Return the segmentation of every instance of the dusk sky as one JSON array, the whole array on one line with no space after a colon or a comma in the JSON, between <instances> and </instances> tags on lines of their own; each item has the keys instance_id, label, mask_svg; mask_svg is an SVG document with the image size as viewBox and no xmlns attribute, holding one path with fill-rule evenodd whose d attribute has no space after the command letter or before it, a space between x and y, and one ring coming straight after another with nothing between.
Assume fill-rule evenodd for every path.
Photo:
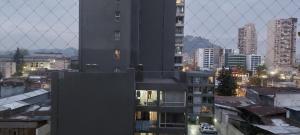
<instances>
[{"instance_id":1,"label":"dusk sky","mask_svg":"<svg viewBox=\"0 0 300 135\"><path fill-rule=\"evenodd\" d=\"M30 49L57 48L78 47L78 0L0 0L0 50L13 50L17 47L20 47ZM220 46L227 48L236 48L237 44L237 34L238 28L248 23L255 23L259 39L258 47L259 45L258 54L265 54L266 38L266 24L272 19L293 17L300 18L300 0L187 0L186 3L185 34L188 35L200 36L208 39L212 42ZM300 32L300 23L298 23L298 29ZM300 44L298 41L298 47Z\"/></svg>"}]
</instances>

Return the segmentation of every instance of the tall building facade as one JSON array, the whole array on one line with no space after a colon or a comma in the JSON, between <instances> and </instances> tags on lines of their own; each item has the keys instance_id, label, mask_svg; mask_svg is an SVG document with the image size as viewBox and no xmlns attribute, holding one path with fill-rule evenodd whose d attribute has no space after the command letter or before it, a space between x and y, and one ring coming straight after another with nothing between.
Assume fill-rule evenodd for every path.
<instances>
[{"instance_id":1,"label":"tall building facade","mask_svg":"<svg viewBox=\"0 0 300 135\"><path fill-rule=\"evenodd\" d=\"M114 72L125 71L130 67L134 68L138 65L142 64L144 68L144 71L174 71L175 37L175 29L174 29L176 17L176 4L175 0L155 0L151 1L145 0L101 0L99 1L87 0L85 1L80 1L80 51L79 55L80 63L80 70L84 72ZM98 8L104 6L106 8ZM156 7L155 11L152 7ZM108 13L112 13L109 16Z\"/></svg>"},{"instance_id":2,"label":"tall building facade","mask_svg":"<svg viewBox=\"0 0 300 135\"><path fill-rule=\"evenodd\" d=\"M175 70L182 70L183 68L183 49L184 43L183 45L184 31L184 24L185 6L185 0L176 0L176 19L175 36L175 56L174 60L175 64Z\"/></svg>"},{"instance_id":3,"label":"tall building facade","mask_svg":"<svg viewBox=\"0 0 300 135\"><path fill-rule=\"evenodd\" d=\"M53 135L61 135L70 134L74 135L91 134L101 134L118 135L122 134L131 135L158 134L169 135L187 135L186 106L186 86L182 79L174 75L175 33L176 8L179 3L173 0L80 0L80 73L74 73L67 72L55 75L53 81L54 96L53 97L53 118L52 127L54 130ZM75 121L77 116L83 116L79 118L80 123L74 126L71 122L72 117ZM76 109L80 103L84 105L81 111L70 112ZM80 101L80 97L86 98ZM166 76L164 74L172 72Z\"/></svg>"},{"instance_id":4,"label":"tall building facade","mask_svg":"<svg viewBox=\"0 0 300 135\"><path fill-rule=\"evenodd\" d=\"M270 21L268 25L268 29L267 50L267 54L265 62L268 68L280 68L285 69L289 67L293 67L295 63L296 59L295 54L296 54L296 50L297 22L297 18L290 18L286 19L281 19Z\"/></svg>"},{"instance_id":5,"label":"tall building facade","mask_svg":"<svg viewBox=\"0 0 300 135\"><path fill-rule=\"evenodd\" d=\"M217 68L221 67L222 63L222 61L223 49L219 48L200 48L196 50L194 59L195 57L196 66L201 69L201 68L208 69Z\"/></svg>"},{"instance_id":6,"label":"tall building facade","mask_svg":"<svg viewBox=\"0 0 300 135\"><path fill-rule=\"evenodd\" d=\"M241 54L229 54L225 59L225 66L229 68L238 67L240 67L245 69L247 68L246 57L248 56Z\"/></svg>"},{"instance_id":7,"label":"tall building facade","mask_svg":"<svg viewBox=\"0 0 300 135\"><path fill-rule=\"evenodd\" d=\"M259 55L247 55L246 60L247 70L253 72L251 73L255 73L257 70L257 68L260 64L261 66L262 61L262 57Z\"/></svg>"},{"instance_id":8,"label":"tall building facade","mask_svg":"<svg viewBox=\"0 0 300 135\"><path fill-rule=\"evenodd\" d=\"M239 28L238 35L238 46L240 53L240 54L249 55L253 54L257 54L257 37L255 25L251 23L252 24L248 24L241 28Z\"/></svg>"}]
</instances>

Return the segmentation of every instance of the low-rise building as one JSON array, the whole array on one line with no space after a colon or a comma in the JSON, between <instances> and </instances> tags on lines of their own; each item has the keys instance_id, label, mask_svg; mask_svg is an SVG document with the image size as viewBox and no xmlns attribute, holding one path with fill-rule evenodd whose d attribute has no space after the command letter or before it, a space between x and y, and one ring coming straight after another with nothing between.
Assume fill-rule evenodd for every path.
<instances>
[{"instance_id":1,"label":"low-rise building","mask_svg":"<svg viewBox=\"0 0 300 135\"><path fill-rule=\"evenodd\" d=\"M16 63L11 61L0 61L0 71L2 74L4 79L5 78L9 78L16 73Z\"/></svg>"},{"instance_id":2,"label":"low-rise building","mask_svg":"<svg viewBox=\"0 0 300 135\"><path fill-rule=\"evenodd\" d=\"M261 88L257 87L248 87L246 93L246 97L255 102L264 105L266 105L278 107L285 107L296 106L300 106L300 89L296 88L284 88L266 87Z\"/></svg>"},{"instance_id":3,"label":"low-rise building","mask_svg":"<svg viewBox=\"0 0 300 135\"><path fill-rule=\"evenodd\" d=\"M262 60L262 59L260 55L247 55L246 62L247 60L246 66L247 64L247 70L253 72L251 73L256 73L257 68L260 64L261 66Z\"/></svg>"},{"instance_id":4,"label":"low-rise building","mask_svg":"<svg viewBox=\"0 0 300 135\"><path fill-rule=\"evenodd\" d=\"M291 107L286 107L287 110L286 114L286 118L291 121L295 123L300 124L300 106L293 106Z\"/></svg>"},{"instance_id":5,"label":"low-rise building","mask_svg":"<svg viewBox=\"0 0 300 135\"><path fill-rule=\"evenodd\" d=\"M215 96L215 108L214 119L214 123L220 134L225 135L242 135L241 131L235 127L231 124L231 121L240 121L244 120L240 117L240 110L237 108L251 105L255 104L252 101L244 97L231 97L219 96Z\"/></svg>"},{"instance_id":6,"label":"low-rise building","mask_svg":"<svg viewBox=\"0 0 300 135\"><path fill-rule=\"evenodd\" d=\"M215 89L214 80L214 72L212 71L191 71L185 73L185 80L188 87L187 98L188 112L188 116L190 120L200 122L205 122L212 123L213 119L214 109L214 93Z\"/></svg>"},{"instance_id":7,"label":"low-rise building","mask_svg":"<svg viewBox=\"0 0 300 135\"><path fill-rule=\"evenodd\" d=\"M62 70L69 69L70 67L71 62L70 58L66 57L61 53L36 53L34 54L29 56L25 56L24 59L24 63L23 70L24 74L29 74L30 72L42 70Z\"/></svg>"},{"instance_id":8,"label":"low-rise building","mask_svg":"<svg viewBox=\"0 0 300 135\"><path fill-rule=\"evenodd\" d=\"M236 67L240 67L246 69L247 65L245 64L247 64L246 59L247 56L246 55L238 54L229 54L225 59L225 66L231 68Z\"/></svg>"}]
</instances>

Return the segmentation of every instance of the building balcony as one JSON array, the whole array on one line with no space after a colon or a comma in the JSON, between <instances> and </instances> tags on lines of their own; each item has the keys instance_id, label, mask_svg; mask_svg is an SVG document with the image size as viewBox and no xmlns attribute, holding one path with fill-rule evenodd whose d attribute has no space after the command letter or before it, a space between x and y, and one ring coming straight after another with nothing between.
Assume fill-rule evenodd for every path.
<instances>
[{"instance_id":1,"label":"building balcony","mask_svg":"<svg viewBox=\"0 0 300 135\"><path fill-rule=\"evenodd\" d=\"M176 27L184 27L184 23L181 22L177 22L179 23L176 23Z\"/></svg>"},{"instance_id":2,"label":"building balcony","mask_svg":"<svg viewBox=\"0 0 300 135\"><path fill-rule=\"evenodd\" d=\"M135 131L138 132L148 132L155 131L156 127L157 127L156 124L157 126L157 121L145 120L137 120L135 123Z\"/></svg>"},{"instance_id":3,"label":"building balcony","mask_svg":"<svg viewBox=\"0 0 300 135\"><path fill-rule=\"evenodd\" d=\"M182 52L178 52L174 54L176 55L174 56L181 56L182 58L183 54Z\"/></svg>"},{"instance_id":4,"label":"building balcony","mask_svg":"<svg viewBox=\"0 0 300 135\"><path fill-rule=\"evenodd\" d=\"M183 66L183 63L175 63L174 65L177 67L179 67Z\"/></svg>"},{"instance_id":5,"label":"building balcony","mask_svg":"<svg viewBox=\"0 0 300 135\"><path fill-rule=\"evenodd\" d=\"M153 107L157 106L157 101L141 101L138 99L136 99L136 105L139 106L149 106Z\"/></svg>"},{"instance_id":6,"label":"building balcony","mask_svg":"<svg viewBox=\"0 0 300 135\"><path fill-rule=\"evenodd\" d=\"M202 92L198 91L194 91L193 94L196 95L202 95Z\"/></svg>"},{"instance_id":7,"label":"building balcony","mask_svg":"<svg viewBox=\"0 0 300 135\"><path fill-rule=\"evenodd\" d=\"M213 117L213 113L211 112L201 112L198 114L202 117Z\"/></svg>"},{"instance_id":8,"label":"building balcony","mask_svg":"<svg viewBox=\"0 0 300 135\"><path fill-rule=\"evenodd\" d=\"M184 34L182 33L176 33L175 36L178 37L184 37Z\"/></svg>"},{"instance_id":9,"label":"building balcony","mask_svg":"<svg viewBox=\"0 0 300 135\"><path fill-rule=\"evenodd\" d=\"M185 107L186 105L187 104L183 101L184 102L161 102L160 106L163 107Z\"/></svg>"},{"instance_id":10,"label":"building balcony","mask_svg":"<svg viewBox=\"0 0 300 135\"><path fill-rule=\"evenodd\" d=\"M184 12L176 12L176 16L184 16Z\"/></svg>"},{"instance_id":11,"label":"building balcony","mask_svg":"<svg viewBox=\"0 0 300 135\"><path fill-rule=\"evenodd\" d=\"M175 47L179 46L177 47L183 47L184 46L183 42L177 42L179 43L175 42Z\"/></svg>"}]
</instances>

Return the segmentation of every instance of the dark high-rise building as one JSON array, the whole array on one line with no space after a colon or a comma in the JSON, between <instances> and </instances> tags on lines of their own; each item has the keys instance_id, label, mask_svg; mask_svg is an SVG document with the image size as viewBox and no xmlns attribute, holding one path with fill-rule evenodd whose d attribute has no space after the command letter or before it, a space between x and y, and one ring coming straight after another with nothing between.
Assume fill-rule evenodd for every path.
<instances>
[{"instance_id":1,"label":"dark high-rise building","mask_svg":"<svg viewBox=\"0 0 300 135\"><path fill-rule=\"evenodd\" d=\"M175 36L176 4L176 0L121 0L102 0L98 1L90 0L80 1L80 69L84 72L111 72L126 71L127 68L131 67L135 67L139 64L143 65L145 71L170 71L174 70Z\"/></svg>"},{"instance_id":2,"label":"dark high-rise building","mask_svg":"<svg viewBox=\"0 0 300 135\"><path fill-rule=\"evenodd\" d=\"M132 8L133 0L80 0L80 31L79 38L80 54L79 52L80 60L80 67L81 71L86 72L111 72L123 70L123 71L129 68L130 62L130 57L132 41L132 12L130 9Z\"/></svg>"},{"instance_id":3,"label":"dark high-rise building","mask_svg":"<svg viewBox=\"0 0 300 135\"><path fill-rule=\"evenodd\" d=\"M146 133L170 135L186 135L187 131L186 114L186 87L179 77L174 77L175 33L176 9L176 0L80 0L80 73L64 73L53 75L53 112L52 123L53 135L63 135L70 134L75 135L90 134L129 135L142 135ZM136 68L136 70L127 70L130 68ZM168 73L167 77L164 73Z\"/></svg>"},{"instance_id":4,"label":"dark high-rise building","mask_svg":"<svg viewBox=\"0 0 300 135\"><path fill-rule=\"evenodd\" d=\"M140 20L139 31L140 29L139 36L140 40L139 47L139 64L143 64L144 68L144 71L170 71L174 70L174 63L175 45L174 47L175 39L175 33L176 7L176 0L140 0Z\"/></svg>"}]
</instances>

